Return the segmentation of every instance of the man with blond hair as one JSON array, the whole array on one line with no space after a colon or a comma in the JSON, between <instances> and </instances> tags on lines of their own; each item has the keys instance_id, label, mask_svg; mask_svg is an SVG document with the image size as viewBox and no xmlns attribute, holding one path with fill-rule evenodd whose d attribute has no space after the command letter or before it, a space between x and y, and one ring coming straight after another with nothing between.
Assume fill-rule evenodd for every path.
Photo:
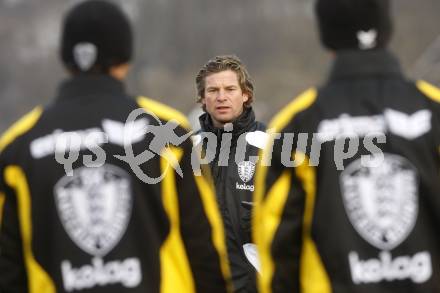
<instances>
[{"instance_id":1,"label":"man with blond hair","mask_svg":"<svg viewBox=\"0 0 440 293\"><path fill-rule=\"evenodd\" d=\"M255 283L255 275L258 264L255 247L251 242L251 213L253 205L252 194L254 190L253 178L258 150L264 146L265 132L265 125L255 120L255 115L251 105L254 99L254 87L246 68L236 56L217 56L205 64L200 70L196 78L198 100L205 112L200 118L201 130L195 137L196 144L201 144L203 152L208 159L226 231L228 253L235 292L256 292Z\"/></svg>"}]
</instances>

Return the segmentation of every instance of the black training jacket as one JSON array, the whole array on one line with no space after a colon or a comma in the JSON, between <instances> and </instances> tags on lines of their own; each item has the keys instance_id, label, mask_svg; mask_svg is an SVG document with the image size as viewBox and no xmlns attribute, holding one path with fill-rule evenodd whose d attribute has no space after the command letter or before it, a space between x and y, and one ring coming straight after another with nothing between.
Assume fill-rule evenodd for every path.
<instances>
[{"instance_id":1,"label":"black training jacket","mask_svg":"<svg viewBox=\"0 0 440 293\"><path fill-rule=\"evenodd\" d=\"M224 128L215 128L209 115L205 113L200 118L201 130L196 137L197 144L203 140L203 149L207 156L206 159L210 161L211 172L215 187L217 198L223 218L225 226L229 259L235 292L255 292L255 270L245 255L244 245L252 247L246 248L247 254L255 250L251 243L251 212L253 204L252 196L254 189L253 179L255 170L255 159L258 155L259 150L263 147L266 140L265 127L262 123L255 121L255 116L252 108L245 108L244 112L232 123L227 124ZM207 133L213 135L215 139L209 141L214 143L208 143Z\"/></svg>"},{"instance_id":2,"label":"black training jacket","mask_svg":"<svg viewBox=\"0 0 440 293\"><path fill-rule=\"evenodd\" d=\"M125 93L122 83L108 76L81 75L65 81L60 87L58 97L47 107L38 107L14 124L0 139L0 175L1 224L0 237L0 292L60 293L65 292L113 293L125 292L227 292L228 268L223 228L214 195L204 178L193 176L190 160L192 147L191 141L186 138L188 124L184 116L175 110L144 97L133 99ZM125 123L131 113L135 113L133 123ZM172 120L181 124L166 124Z\"/></svg>"},{"instance_id":3,"label":"black training jacket","mask_svg":"<svg viewBox=\"0 0 440 293\"><path fill-rule=\"evenodd\" d=\"M255 239L261 250L263 276L260 280L261 292L306 292L379 293L440 292L440 156L440 90L423 81L411 82L404 77L394 56L386 50L371 51L349 51L338 53L328 82L319 89L310 89L289 104L272 121L269 128L273 128L273 142L265 154L273 152L270 167L263 166L257 172L256 194ZM283 134L275 140L275 133Z\"/></svg>"}]
</instances>

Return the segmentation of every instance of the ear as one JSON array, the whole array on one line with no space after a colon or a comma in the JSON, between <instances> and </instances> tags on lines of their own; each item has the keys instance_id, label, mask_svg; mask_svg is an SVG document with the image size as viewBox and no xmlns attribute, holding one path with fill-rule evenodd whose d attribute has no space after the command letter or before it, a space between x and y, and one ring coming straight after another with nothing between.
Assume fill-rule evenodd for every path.
<instances>
[{"instance_id":1,"label":"ear","mask_svg":"<svg viewBox=\"0 0 440 293\"><path fill-rule=\"evenodd\" d=\"M247 102L249 98L249 95L247 93L243 93L243 103Z\"/></svg>"}]
</instances>

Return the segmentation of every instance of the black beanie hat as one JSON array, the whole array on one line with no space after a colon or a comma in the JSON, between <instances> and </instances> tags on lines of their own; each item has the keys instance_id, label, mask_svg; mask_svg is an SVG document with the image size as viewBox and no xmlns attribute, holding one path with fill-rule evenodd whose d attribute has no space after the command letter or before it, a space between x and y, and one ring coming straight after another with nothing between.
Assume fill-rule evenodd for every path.
<instances>
[{"instance_id":1,"label":"black beanie hat","mask_svg":"<svg viewBox=\"0 0 440 293\"><path fill-rule=\"evenodd\" d=\"M94 72L107 73L111 66L122 64L130 61L132 54L132 33L130 23L126 16L116 5L109 2L96 0L91 0L82 2L71 9L65 17L63 27L61 45L61 51L62 59L66 67L76 72Z\"/></svg>"},{"instance_id":2,"label":"black beanie hat","mask_svg":"<svg viewBox=\"0 0 440 293\"><path fill-rule=\"evenodd\" d=\"M391 37L392 31L392 27L390 11L390 0L317 0L315 10L317 17L321 40L324 46L332 50L355 49L367 50L386 47Z\"/></svg>"}]
</instances>

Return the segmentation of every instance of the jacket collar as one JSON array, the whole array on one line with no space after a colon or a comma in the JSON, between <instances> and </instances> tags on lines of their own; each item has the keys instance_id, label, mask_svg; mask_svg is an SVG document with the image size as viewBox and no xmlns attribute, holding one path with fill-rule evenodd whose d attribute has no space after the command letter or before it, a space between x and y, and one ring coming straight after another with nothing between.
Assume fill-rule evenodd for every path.
<instances>
[{"instance_id":1,"label":"jacket collar","mask_svg":"<svg viewBox=\"0 0 440 293\"><path fill-rule=\"evenodd\" d=\"M380 50L364 51L354 50L340 51L337 55L332 67L329 80L331 81L336 80L364 76L402 76L400 65L396 57L387 50L382 49Z\"/></svg>"},{"instance_id":2,"label":"jacket collar","mask_svg":"<svg viewBox=\"0 0 440 293\"><path fill-rule=\"evenodd\" d=\"M250 106L249 108L244 108L243 113L235 120L232 123L233 128L232 131L233 136L238 136L243 133L248 131L252 126L255 122L255 115L253 110ZM212 120L209 114L206 112L199 117L201 128L204 131L212 132L216 134L220 134L224 132L224 128L218 128L214 127Z\"/></svg>"},{"instance_id":3,"label":"jacket collar","mask_svg":"<svg viewBox=\"0 0 440 293\"><path fill-rule=\"evenodd\" d=\"M78 99L87 98L91 96L104 96L106 97L111 96L118 97L122 96L126 96L124 84L120 81L110 76L106 75L76 75L62 82L58 90L58 100L73 99Z\"/></svg>"}]
</instances>

